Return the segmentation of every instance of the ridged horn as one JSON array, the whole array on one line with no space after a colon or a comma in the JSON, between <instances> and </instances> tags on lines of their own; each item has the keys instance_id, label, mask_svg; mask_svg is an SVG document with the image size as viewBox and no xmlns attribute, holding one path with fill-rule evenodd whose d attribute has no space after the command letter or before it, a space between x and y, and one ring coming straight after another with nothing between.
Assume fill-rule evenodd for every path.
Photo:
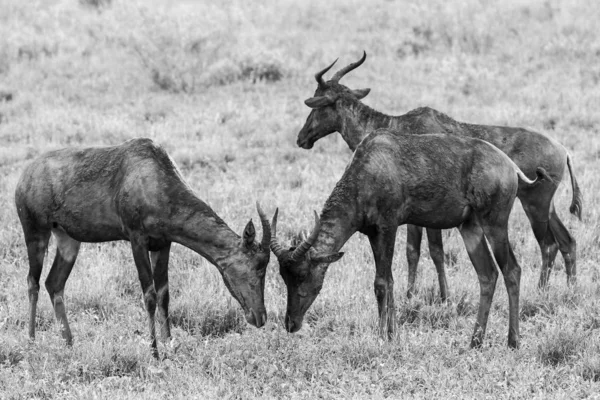
<instances>
[{"instance_id":1,"label":"ridged horn","mask_svg":"<svg viewBox=\"0 0 600 400\"><path fill-rule=\"evenodd\" d=\"M363 55L361 59L358 61L350 64L335 73L331 80L336 83L346 74L362 65L366 59L366 51L363 51Z\"/></svg>"},{"instance_id":2,"label":"ridged horn","mask_svg":"<svg viewBox=\"0 0 600 400\"><path fill-rule=\"evenodd\" d=\"M280 259L284 256L285 253L278 241L276 235L278 210L278 207L274 214L271 224L271 231L270 248L277 258Z\"/></svg>"},{"instance_id":3,"label":"ridged horn","mask_svg":"<svg viewBox=\"0 0 600 400\"><path fill-rule=\"evenodd\" d=\"M314 211L315 222L315 226L309 237L299 246L296 248L290 257L293 261L297 261L303 258L308 251L312 246L316 240L318 236L320 229L320 221L317 213Z\"/></svg>"},{"instance_id":4,"label":"ridged horn","mask_svg":"<svg viewBox=\"0 0 600 400\"><path fill-rule=\"evenodd\" d=\"M315 78L318 83L319 87L323 87L326 86L326 85L323 79L323 75L330 70L333 66L338 60L337 58L334 62L327 67L320 71L315 74Z\"/></svg>"},{"instance_id":5,"label":"ridged horn","mask_svg":"<svg viewBox=\"0 0 600 400\"><path fill-rule=\"evenodd\" d=\"M261 222L263 233L261 243L262 249L268 253L271 239L271 227L269 223L268 219L266 215L262 209L258 201L257 200L256 205L257 211L259 215Z\"/></svg>"}]
</instances>

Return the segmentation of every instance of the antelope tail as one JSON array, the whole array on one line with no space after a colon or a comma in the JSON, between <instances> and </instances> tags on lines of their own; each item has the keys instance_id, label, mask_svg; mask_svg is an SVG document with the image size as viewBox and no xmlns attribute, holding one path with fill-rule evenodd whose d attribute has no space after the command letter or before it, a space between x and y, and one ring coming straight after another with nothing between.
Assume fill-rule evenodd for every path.
<instances>
[{"instance_id":1,"label":"antelope tail","mask_svg":"<svg viewBox=\"0 0 600 400\"><path fill-rule=\"evenodd\" d=\"M541 167L536 168L536 179L534 180L529 179L517 166L516 171L518 176L521 180L527 184L532 185L538 182L543 179L544 179L552 183L556 183L555 182L545 169Z\"/></svg>"},{"instance_id":2,"label":"antelope tail","mask_svg":"<svg viewBox=\"0 0 600 400\"><path fill-rule=\"evenodd\" d=\"M567 154L567 164L569 172L571 179L573 196L572 198L572 202L569 209L571 213L577 216L580 221L582 218L582 195L575 177L573 170L572 162L571 158L569 154Z\"/></svg>"}]
</instances>

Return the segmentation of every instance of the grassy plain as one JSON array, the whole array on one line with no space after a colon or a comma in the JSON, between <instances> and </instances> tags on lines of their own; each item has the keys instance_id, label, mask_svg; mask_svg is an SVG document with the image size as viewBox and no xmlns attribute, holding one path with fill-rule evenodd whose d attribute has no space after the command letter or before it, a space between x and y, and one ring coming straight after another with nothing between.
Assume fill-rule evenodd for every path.
<instances>
[{"instance_id":1,"label":"grassy plain","mask_svg":"<svg viewBox=\"0 0 600 400\"><path fill-rule=\"evenodd\" d=\"M107 398L146 399L181 398L598 398L600 391L600 290L599 281L600 123L600 3L563 0L535 1L370 1L346 0L316 1L268 0L255 4L243 1L34 1L0 0L0 92L12 92L12 98L0 102L0 399ZM376 303L373 293L374 263L366 238L356 234L346 245L343 259L330 267L323 291L307 315L307 325L293 336L282 329L286 292L273 256L265 283L269 322L262 330L248 327L214 267L181 245L172 249L170 289L174 342L158 348L167 358L159 363L151 358L138 280L127 243L85 244L67 286L67 308L76 343L69 349L61 342L45 290L41 291L35 345L27 342L26 252L13 201L14 186L26 162L42 152L59 147L116 144L133 137L148 136L165 147L178 163L191 186L240 234L248 218L258 219L253 203L258 199L269 214L280 206L280 236L286 241L311 228L312 209L319 211L352 155L337 133L320 141L311 152L297 148L294 140L309 111L302 102L316 89L313 74L339 56L341 66L357 59L365 48L368 62L343 80L351 88L371 87L366 104L393 115L427 104L463 121L529 127L557 138L574 156L576 174L584 193L583 222L569 215L570 181L560 186L556 199L557 212L578 240L578 285L568 289L560 255L547 294L536 291L540 260L539 250L520 205L514 207L509 234L522 269L522 348L514 352L506 348L508 307L503 281L499 281L484 348L476 351L467 349L479 293L476 276L455 230L444 233L452 304L439 305L436 274L423 242L418 297L406 301L405 229L399 229L394 267L399 326L392 342L382 341L376 335ZM47 274L55 252L51 246L42 278Z\"/></svg>"}]
</instances>

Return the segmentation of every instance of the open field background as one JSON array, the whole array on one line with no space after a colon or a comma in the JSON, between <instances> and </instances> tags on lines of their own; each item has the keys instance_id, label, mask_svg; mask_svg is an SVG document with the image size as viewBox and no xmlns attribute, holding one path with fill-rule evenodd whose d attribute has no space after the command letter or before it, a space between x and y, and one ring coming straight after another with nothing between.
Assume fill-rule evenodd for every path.
<instances>
[{"instance_id":1,"label":"open field background","mask_svg":"<svg viewBox=\"0 0 600 400\"><path fill-rule=\"evenodd\" d=\"M347 0L315 1L267 0L255 5L245 1L122 1L94 0L34 1L0 0L0 91L13 93L0 105L0 399L142 398L385 398L600 398L600 285L599 262L600 125L600 3L563 0L539 1L368 1ZM337 133L320 141L311 152L295 147L296 136L310 110L302 103L316 88L313 74L340 56L340 67L359 58L363 49L369 54L365 64L342 80L352 88L371 87L365 102L376 109L395 115L426 104L463 121L529 127L557 138L574 156L576 175L584 194L583 223L568 214L571 192L568 180L558 190L556 209L578 241L578 285L568 289L560 254L547 294L536 291L540 260L539 249L519 204L512 213L510 237L522 269L522 349L513 352L506 348L508 305L503 283L500 278L483 350L467 350L480 288L457 231L445 233L451 305L437 304L437 277L423 242L418 297L406 301L405 228L399 229L394 266L399 325L397 336L389 343L376 337L376 303L373 292L374 264L367 239L357 234L345 245L343 260L331 266L322 292L309 312L303 330L291 336L282 328L286 290L272 255L265 289L269 321L262 330L249 327L214 267L186 248L173 246L170 279L174 343L158 348L167 359L159 363L151 358L139 285L128 243L84 244L67 287L67 308L76 343L69 349L61 343L45 288L40 291L37 340L32 346L27 342L26 252L13 201L14 186L26 162L40 153L59 147L115 144L142 135L162 144L178 163L191 186L239 234L249 218L259 221L253 203L258 199L270 216L280 206L279 236L287 241L312 227L312 209L319 211L352 155ZM55 255L51 245L42 282Z\"/></svg>"}]
</instances>

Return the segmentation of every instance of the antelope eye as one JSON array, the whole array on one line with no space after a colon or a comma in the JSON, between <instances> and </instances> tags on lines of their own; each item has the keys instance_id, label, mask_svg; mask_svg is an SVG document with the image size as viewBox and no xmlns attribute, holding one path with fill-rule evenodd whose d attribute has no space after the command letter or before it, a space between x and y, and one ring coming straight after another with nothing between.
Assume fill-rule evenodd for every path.
<instances>
[{"instance_id":1,"label":"antelope eye","mask_svg":"<svg viewBox=\"0 0 600 400\"><path fill-rule=\"evenodd\" d=\"M295 274L297 279L301 281L304 281L306 278L308 274L306 271L297 271Z\"/></svg>"}]
</instances>

